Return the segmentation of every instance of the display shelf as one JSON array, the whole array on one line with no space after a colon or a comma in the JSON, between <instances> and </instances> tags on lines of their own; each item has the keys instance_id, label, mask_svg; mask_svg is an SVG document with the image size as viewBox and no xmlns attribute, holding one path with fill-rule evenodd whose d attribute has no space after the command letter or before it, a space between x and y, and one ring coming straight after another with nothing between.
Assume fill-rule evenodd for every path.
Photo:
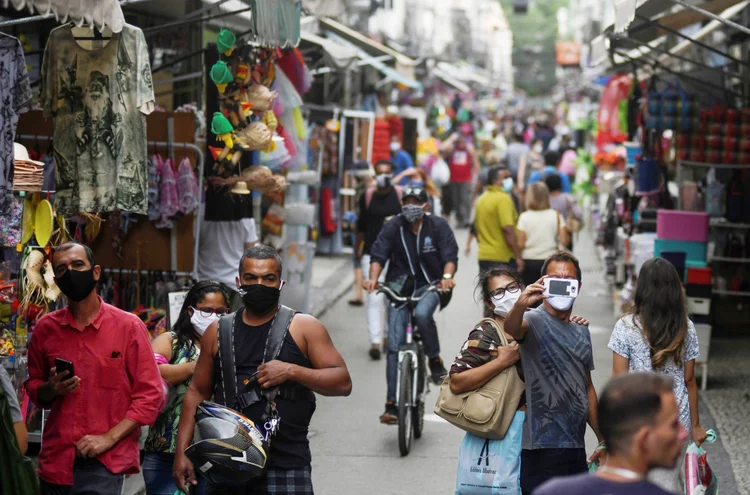
<instances>
[{"instance_id":1,"label":"display shelf","mask_svg":"<svg viewBox=\"0 0 750 495\"><path fill-rule=\"evenodd\" d=\"M750 297L750 292L744 291L738 291L724 290L714 289L712 294L746 297Z\"/></svg>"},{"instance_id":2,"label":"display shelf","mask_svg":"<svg viewBox=\"0 0 750 495\"><path fill-rule=\"evenodd\" d=\"M681 160L677 163L682 166L696 168L711 168L734 169L746 169L750 168L750 164L721 164L706 162L700 162L685 160Z\"/></svg>"},{"instance_id":3,"label":"display shelf","mask_svg":"<svg viewBox=\"0 0 750 495\"><path fill-rule=\"evenodd\" d=\"M740 258L720 257L711 257L709 261L710 262L716 261L728 263L750 263L750 258Z\"/></svg>"},{"instance_id":4,"label":"display shelf","mask_svg":"<svg viewBox=\"0 0 750 495\"><path fill-rule=\"evenodd\" d=\"M750 229L750 223L735 223L729 222L721 218L710 218L710 226L716 228L739 229Z\"/></svg>"}]
</instances>

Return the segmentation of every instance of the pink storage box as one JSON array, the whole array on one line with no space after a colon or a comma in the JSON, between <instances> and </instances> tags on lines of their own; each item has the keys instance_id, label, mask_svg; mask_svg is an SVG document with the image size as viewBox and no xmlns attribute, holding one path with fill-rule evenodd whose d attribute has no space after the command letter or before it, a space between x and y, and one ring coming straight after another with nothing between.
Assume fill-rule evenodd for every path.
<instances>
[{"instance_id":1,"label":"pink storage box","mask_svg":"<svg viewBox=\"0 0 750 495\"><path fill-rule=\"evenodd\" d=\"M682 211L674 210L663 210L659 209L657 213L657 238L665 240L691 241L700 242L707 242L709 230L709 217L708 213L702 212Z\"/></svg>"}]
</instances>

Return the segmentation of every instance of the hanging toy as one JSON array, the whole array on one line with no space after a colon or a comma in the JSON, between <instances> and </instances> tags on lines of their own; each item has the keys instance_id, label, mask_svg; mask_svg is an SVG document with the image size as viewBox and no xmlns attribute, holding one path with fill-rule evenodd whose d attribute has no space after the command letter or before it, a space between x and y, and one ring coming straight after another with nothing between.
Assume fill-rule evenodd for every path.
<instances>
[{"instance_id":1,"label":"hanging toy","mask_svg":"<svg viewBox=\"0 0 750 495\"><path fill-rule=\"evenodd\" d=\"M226 56L230 56L234 50L236 42L236 37L233 32L225 28L222 28L219 33L217 37L217 48L220 53Z\"/></svg>"},{"instance_id":2,"label":"hanging toy","mask_svg":"<svg viewBox=\"0 0 750 495\"><path fill-rule=\"evenodd\" d=\"M265 123L258 121L260 122L254 122L243 129L236 132L235 135L239 146L246 150L267 150L272 142L273 134L272 132Z\"/></svg>"},{"instance_id":3,"label":"hanging toy","mask_svg":"<svg viewBox=\"0 0 750 495\"><path fill-rule=\"evenodd\" d=\"M228 66L226 62L220 60L213 65L210 72L210 78L215 83L220 94L224 94L226 90L227 85L234 81L231 70Z\"/></svg>"},{"instance_id":4,"label":"hanging toy","mask_svg":"<svg viewBox=\"0 0 750 495\"><path fill-rule=\"evenodd\" d=\"M249 69L249 66L245 64L239 64L237 70L236 74L236 78L244 87L250 84L252 80L252 75Z\"/></svg>"},{"instance_id":5,"label":"hanging toy","mask_svg":"<svg viewBox=\"0 0 750 495\"><path fill-rule=\"evenodd\" d=\"M235 130L229 120L220 112L215 112L212 120L211 131L215 134L218 141L223 141L226 147L231 150L233 147L232 132Z\"/></svg>"},{"instance_id":6,"label":"hanging toy","mask_svg":"<svg viewBox=\"0 0 750 495\"><path fill-rule=\"evenodd\" d=\"M247 101L253 104L253 110L260 112L264 112L270 109L273 101L278 96L277 92L269 90L269 88L259 84L255 84L246 91L245 97Z\"/></svg>"},{"instance_id":7,"label":"hanging toy","mask_svg":"<svg viewBox=\"0 0 750 495\"><path fill-rule=\"evenodd\" d=\"M55 281L55 276L53 270L52 265L49 259L47 259L44 264L44 273L43 277L47 288L45 292L45 296L48 300L52 302L56 302L61 293Z\"/></svg>"},{"instance_id":8,"label":"hanging toy","mask_svg":"<svg viewBox=\"0 0 750 495\"><path fill-rule=\"evenodd\" d=\"M263 121L268 127L272 132L276 130L278 126L278 121L274 113L269 110L264 113L263 117Z\"/></svg>"}]
</instances>

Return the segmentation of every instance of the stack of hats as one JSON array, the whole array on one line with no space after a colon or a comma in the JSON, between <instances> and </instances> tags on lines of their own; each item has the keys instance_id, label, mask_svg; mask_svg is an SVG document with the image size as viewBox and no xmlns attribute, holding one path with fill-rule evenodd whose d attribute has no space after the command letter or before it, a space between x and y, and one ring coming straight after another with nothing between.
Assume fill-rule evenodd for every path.
<instances>
[{"instance_id":1,"label":"stack of hats","mask_svg":"<svg viewBox=\"0 0 750 495\"><path fill-rule=\"evenodd\" d=\"M44 179L44 163L30 159L27 149L22 144L14 143L14 172L13 191L41 191Z\"/></svg>"}]
</instances>

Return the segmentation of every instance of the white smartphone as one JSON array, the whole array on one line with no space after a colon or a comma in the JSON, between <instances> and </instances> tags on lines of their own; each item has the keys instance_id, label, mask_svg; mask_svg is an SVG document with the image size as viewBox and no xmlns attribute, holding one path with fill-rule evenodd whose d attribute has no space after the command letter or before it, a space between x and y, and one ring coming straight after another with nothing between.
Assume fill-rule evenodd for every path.
<instances>
[{"instance_id":1,"label":"white smartphone","mask_svg":"<svg viewBox=\"0 0 750 495\"><path fill-rule=\"evenodd\" d=\"M579 283L577 279L546 278L543 282L545 289L543 294L546 296L578 297Z\"/></svg>"}]
</instances>

